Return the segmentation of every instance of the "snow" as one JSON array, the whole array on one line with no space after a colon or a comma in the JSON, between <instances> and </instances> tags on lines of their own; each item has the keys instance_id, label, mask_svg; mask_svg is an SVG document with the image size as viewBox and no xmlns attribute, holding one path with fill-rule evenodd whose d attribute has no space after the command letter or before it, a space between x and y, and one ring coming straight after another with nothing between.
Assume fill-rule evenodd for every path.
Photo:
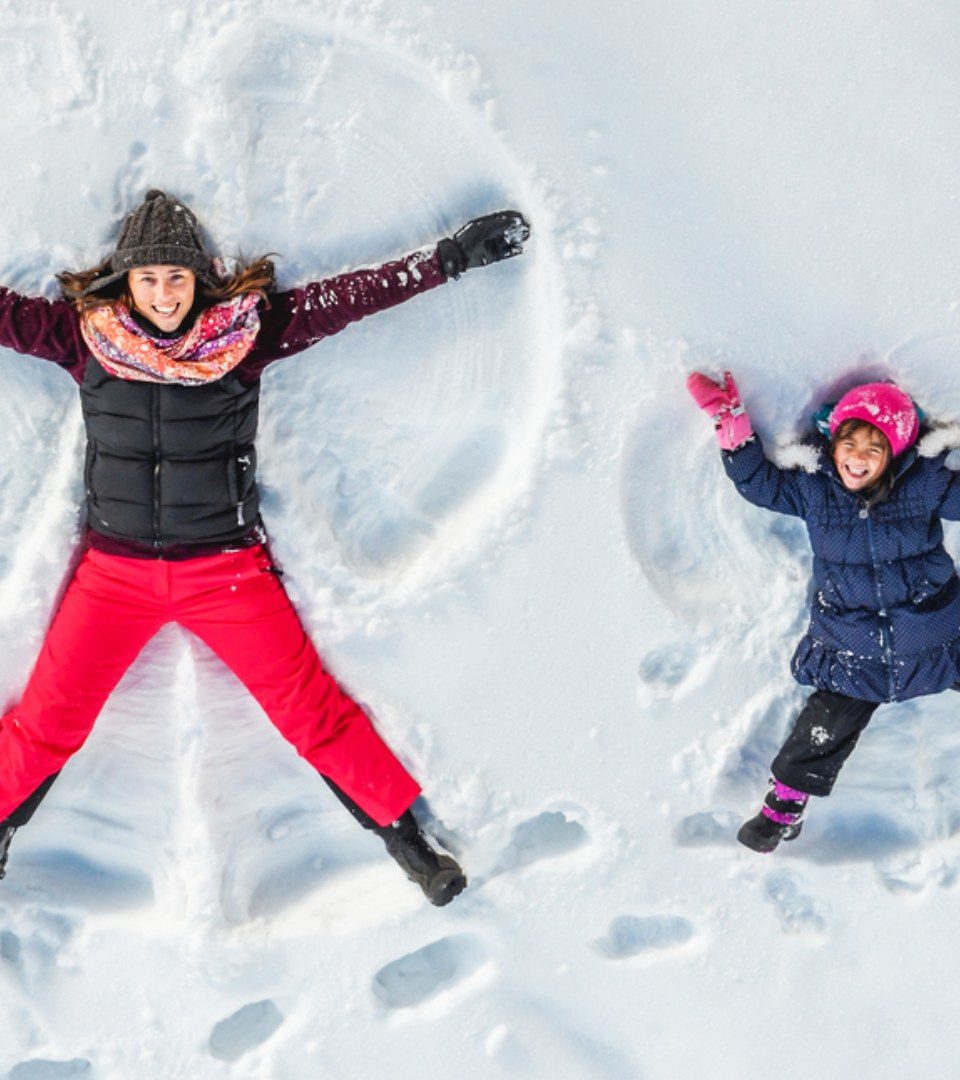
<instances>
[{"instance_id":1,"label":"snow","mask_svg":"<svg viewBox=\"0 0 960 1080\"><path fill-rule=\"evenodd\" d=\"M13 1078L534 1078L643 1080L951 1076L960 814L960 731L950 695L879 709L830 800L814 800L802 838L765 858L737 846L734 831L762 797L767 767L803 696L786 667L804 623L810 560L802 525L748 506L724 478L710 429L683 389L689 370L733 370L755 426L779 461L809 462L797 441L814 409L859 382L896 376L935 422L960 419L956 112L960 15L951 4L845 0L574 4L399 0L172 0L134 4L46 0L6 7L0 45L8 101L0 173L3 284L54 297L57 270L90 266L110 251L122 214L155 185L187 199L224 256L281 252L281 284L296 284L424 248L477 214L515 205L535 229L526 253L366 321L266 373L259 453L265 517L290 591L326 658L426 787L429 828L464 861L472 886L447 909L431 909L272 729L232 676L193 638L169 626L148 645L30 826L17 835L0 893L0 1068ZM0 694L16 701L70 568L77 540L83 436L75 385L51 365L0 352Z\"/></svg>"}]
</instances>

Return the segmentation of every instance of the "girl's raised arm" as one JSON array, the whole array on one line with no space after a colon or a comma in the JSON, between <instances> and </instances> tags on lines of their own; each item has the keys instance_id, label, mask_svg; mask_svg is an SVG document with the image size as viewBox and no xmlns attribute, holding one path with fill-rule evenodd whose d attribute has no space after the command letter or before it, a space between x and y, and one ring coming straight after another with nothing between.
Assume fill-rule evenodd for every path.
<instances>
[{"instance_id":1,"label":"girl's raised arm","mask_svg":"<svg viewBox=\"0 0 960 1080\"><path fill-rule=\"evenodd\" d=\"M720 383L696 371L687 378L688 389L700 408L713 418L718 442L721 448L724 467L741 495L753 504L778 512L795 516L804 516L803 474L796 470L782 470L767 459L759 439L754 433L748 416L742 404L737 386L730 372L724 372Z\"/></svg>"}]
</instances>

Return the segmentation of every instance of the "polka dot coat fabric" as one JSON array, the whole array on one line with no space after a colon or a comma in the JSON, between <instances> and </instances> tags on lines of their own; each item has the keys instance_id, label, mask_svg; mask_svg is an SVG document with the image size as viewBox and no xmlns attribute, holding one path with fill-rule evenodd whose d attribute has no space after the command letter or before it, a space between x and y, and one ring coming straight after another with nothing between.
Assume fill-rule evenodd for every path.
<instances>
[{"instance_id":1,"label":"polka dot coat fabric","mask_svg":"<svg viewBox=\"0 0 960 1080\"><path fill-rule=\"evenodd\" d=\"M794 676L802 684L870 702L899 701L948 689L960 681L960 582L953 561L944 548L941 519L960 520L960 475L945 466L945 454L925 459L912 449L894 461L894 483L887 497L872 504L844 488L824 445L816 472L780 469L766 458L759 438L723 456L724 466L742 496L756 505L804 519L813 551L813 592L810 623L790 662Z\"/></svg>"}]
</instances>

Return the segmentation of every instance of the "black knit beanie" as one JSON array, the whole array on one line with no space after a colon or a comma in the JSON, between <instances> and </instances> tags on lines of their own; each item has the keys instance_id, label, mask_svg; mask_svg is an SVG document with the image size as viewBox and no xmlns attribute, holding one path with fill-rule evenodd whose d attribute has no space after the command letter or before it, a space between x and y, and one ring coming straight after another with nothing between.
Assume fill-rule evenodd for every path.
<instances>
[{"instance_id":1,"label":"black knit beanie","mask_svg":"<svg viewBox=\"0 0 960 1080\"><path fill-rule=\"evenodd\" d=\"M214 289L218 283L211 257L204 247L197 218L185 204L157 189L151 189L146 195L142 204L130 213L123 222L116 249L109 261L110 273L92 282L84 293L95 292L117 280L132 268L154 264L180 266L193 270L200 282Z\"/></svg>"}]
</instances>

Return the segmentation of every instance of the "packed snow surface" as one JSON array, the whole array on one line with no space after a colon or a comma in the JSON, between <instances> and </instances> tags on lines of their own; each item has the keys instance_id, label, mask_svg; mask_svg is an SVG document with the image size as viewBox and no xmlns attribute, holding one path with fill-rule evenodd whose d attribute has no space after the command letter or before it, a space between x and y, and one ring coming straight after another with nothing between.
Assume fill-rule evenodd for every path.
<instances>
[{"instance_id":1,"label":"packed snow surface","mask_svg":"<svg viewBox=\"0 0 960 1080\"><path fill-rule=\"evenodd\" d=\"M800 466L810 413L857 382L895 376L935 421L960 419L960 247L958 237L960 8L931 0L704 0L529 3L401 0L7 1L0 22L4 95L0 283L55 297L57 270L91 266L110 251L122 215L156 185L189 201L224 256L276 253L285 287L423 248L477 214L514 205L535 229L524 257L467 276L357 326L266 373L260 446L265 517L292 596L332 670L365 705L428 793L422 819L467 867L471 888L446 909L431 908L284 742L220 662L176 626L161 631L123 680L88 742L15 845L0 895L0 1068L15 1080L221 1078L637 1080L955 1076L960 864L960 701L951 694L880 709L830 799L815 801L801 839L766 858L736 845L736 825L757 808L770 760L803 698L786 665L803 625L810 560L802 525L747 506L725 480L708 424L683 391L687 371L732 369L770 454ZM53 366L3 350L0 354L0 683L6 703L17 700L69 570L78 540L83 435L75 385Z\"/></svg>"}]
</instances>

